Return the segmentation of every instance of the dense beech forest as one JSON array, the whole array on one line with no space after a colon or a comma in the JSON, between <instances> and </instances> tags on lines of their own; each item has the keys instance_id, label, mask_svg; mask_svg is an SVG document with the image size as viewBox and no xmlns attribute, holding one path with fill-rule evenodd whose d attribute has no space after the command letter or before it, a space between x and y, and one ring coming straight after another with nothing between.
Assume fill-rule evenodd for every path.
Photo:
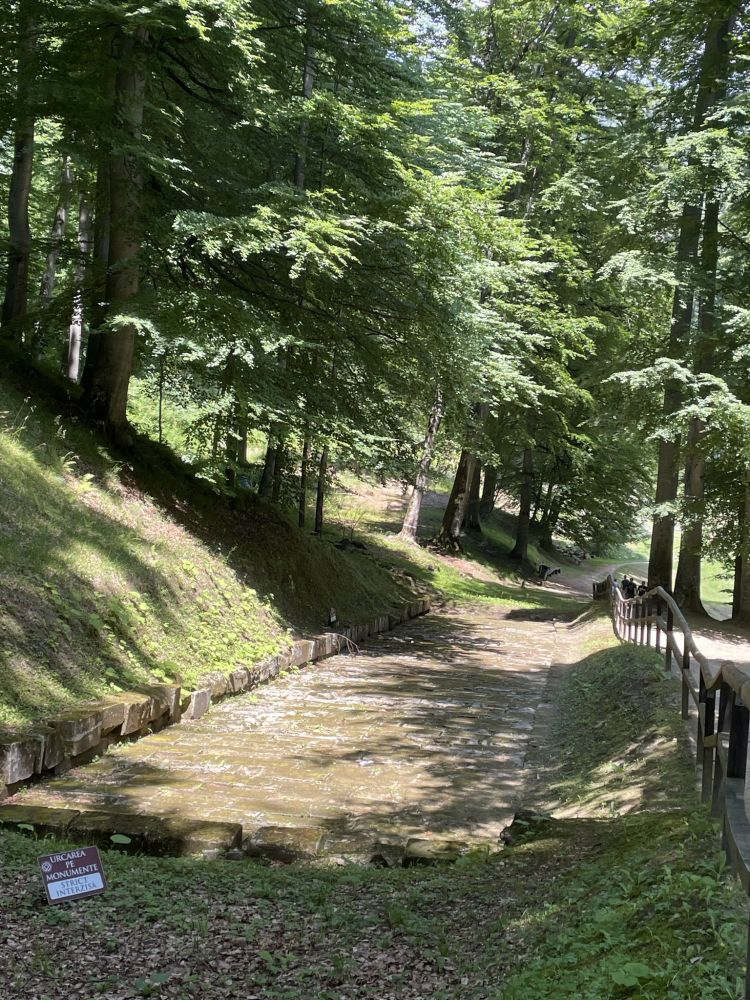
<instances>
[{"instance_id":1,"label":"dense beech forest","mask_svg":"<svg viewBox=\"0 0 750 1000\"><path fill-rule=\"evenodd\" d=\"M556 534L597 552L625 539L654 517L649 583L667 585L688 607L699 608L702 554L735 566L735 613L750 619L750 189L748 185L750 14L745 3L723 0L483 0L5 0L0 39L4 294L0 335L6 358L68 381L70 394L121 450L134 444L133 400L152 414L161 441L179 413L184 458L220 491L250 491L320 532L331 467L363 469L410 483L413 491L402 534L415 538L420 503L435 461L454 463L455 480L438 541L450 549L505 497L519 514L514 557L525 559L531 532L549 543ZM679 560L672 566L676 524L681 525Z\"/></svg>"}]
</instances>

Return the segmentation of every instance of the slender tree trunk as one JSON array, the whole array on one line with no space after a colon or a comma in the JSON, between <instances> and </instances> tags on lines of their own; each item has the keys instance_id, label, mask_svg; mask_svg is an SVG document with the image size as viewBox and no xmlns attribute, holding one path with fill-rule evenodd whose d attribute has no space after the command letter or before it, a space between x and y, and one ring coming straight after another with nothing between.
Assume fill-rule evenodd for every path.
<instances>
[{"instance_id":1,"label":"slender tree trunk","mask_svg":"<svg viewBox=\"0 0 750 1000\"><path fill-rule=\"evenodd\" d=\"M556 514L553 524L553 513L554 509L553 500L555 488L555 483L551 482L547 486L543 511L539 526L540 538L542 547L549 548L552 546L554 527L556 526L557 516Z\"/></svg>"},{"instance_id":2,"label":"slender tree trunk","mask_svg":"<svg viewBox=\"0 0 750 1000\"><path fill-rule=\"evenodd\" d=\"M165 383L166 365L166 359L164 354L162 354L160 360L158 386L159 393L158 406L158 438L159 444L163 444L163 410Z\"/></svg>"},{"instance_id":3,"label":"slender tree trunk","mask_svg":"<svg viewBox=\"0 0 750 1000\"><path fill-rule=\"evenodd\" d=\"M533 499L534 473L534 454L532 448L526 447L523 452L522 475L519 510L515 543L509 557L524 561L527 557L530 533L531 510Z\"/></svg>"},{"instance_id":4,"label":"slender tree trunk","mask_svg":"<svg viewBox=\"0 0 750 1000\"><path fill-rule=\"evenodd\" d=\"M740 557L739 588L739 609L734 619L744 624L750 624L750 468L747 468L745 478L745 500L742 521L742 544Z\"/></svg>"},{"instance_id":5,"label":"slender tree trunk","mask_svg":"<svg viewBox=\"0 0 750 1000\"><path fill-rule=\"evenodd\" d=\"M549 507L539 527L541 538L541 542L542 548L551 549L557 523L560 519L560 512L562 509L562 500L553 494L550 498L549 503Z\"/></svg>"},{"instance_id":6,"label":"slender tree trunk","mask_svg":"<svg viewBox=\"0 0 750 1000\"><path fill-rule=\"evenodd\" d=\"M283 482L285 459L285 446L283 441L279 441L276 448L274 463L274 471L272 495L272 502L277 505L280 501Z\"/></svg>"},{"instance_id":7,"label":"slender tree trunk","mask_svg":"<svg viewBox=\"0 0 750 1000\"><path fill-rule=\"evenodd\" d=\"M703 503L705 460L699 450L703 427L702 422L694 419L689 430L685 455L684 489L686 516L683 522L678 563L674 591L675 598L682 607L700 613L705 612L701 599L701 557L703 529L702 513L699 506Z\"/></svg>"},{"instance_id":8,"label":"slender tree trunk","mask_svg":"<svg viewBox=\"0 0 750 1000\"><path fill-rule=\"evenodd\" d=\"M15 119L13 140L14 150L8 204L9 249L7 278L2 313L2 326L5 335L14 336L28 313L29 268L32 240L29 218L29 199L32 181L35 141L35 120L31 97L35 74L36 28L29 0L18 0L19 39L15 104Z\"/></svg>"},{"instance_id":9,"label":"slender tree trunk","mask_svg":"<svg viewBox=\"0 0 750 1000\"><path fill-rule=\"evenodd\" d=\"M273 434L269 435L265 457L263 470L258 490L258 495L260 498L267 499L271 497L275 473L275 467L277 451L277 446Z\"/></svg>"},{"instance_id":10,"label":"slender tree trunk","mask_svg":"<svg viewBox=\"0 0 750 1000\"><path fill-rule=\"evenodd\" d=\"M103 421L108 434L121 444L130 444L127 417L127 400L137 332L134 323L117 321L117 313L129 308L139 289L139 257L141 244L143 173L137 154L130 150L140 141L143 120L146 79L141 56L148 35L140 28L134 35L120 33L119 64L116 79L116 119L120 124L124 149L113 149L110 159L110 247L106 294L108 305L108 327L102 331L95 371L85 395L85 400L92 414Z\"/></svg>"},{"instance_id":11,"label":"slender tree trunk","mask_svg":"<svg viewBox=\"0 0 750 1000\"><path fill-rule=\"evenodd\" d=\"M475 458L474 467L469 491L469 495L466 509L465 522L467 530L476 532L481 531L481 519L480 510L481 494L480 490L481 486L481 478L482 466L480 461Z\"/></svg>"},{"instance_id":12,"label":"slender tree trunk","mask_svg":"<svg viewBox=\"0 0 750 1000\"><path fill-rule=\"evenodd\" d=\"M248 463L248 440L249 426L247 397L243 382L244 365L240 367L240 377L236 386L237 400L236 432L237 438L237 465L247 467Z\"/></svg>"},{"instance_id":13,"label":"slender tree trunk","mask_svg":"<svg viewBox=\"0 0 750 1000\"><path fill-rule=\"evenodd\" d=\"M735 557L734 566L733 586L732 599L732 620L737 620L742 610L742 591L743 569L743 558L740 553Z\"/></svg>"},{"instance_id":14,"label":"slender tree trunk","mask_svg":"<svg viewBox=\"0 0 750 1000\"><path fill-rule=\"evenodd\" d=\"M48 252L40 289L40 296L42 307L46 309L51 303L53 298L57 275L57 270L62 243L67 228L70 208L70 200L74 177L71 158L66 153L63 157L60 182L58 201L50 233Z\"/></svg>"},{"instance_id":15,"label":"slender tree trunk","mask_svg":"<svg viewBox=\"0 0 750 1000\"><path fill-rule=\"evenodd\" d=\"M441 528L436 538L436 543L448 549L457 551L461 548L460 535L466 512L476 459L473 454L464 449L461 454L459 463L453 486L444 515Z\"/></svg>"},{"instance_id":16,"label":"slender tree trunk","mask_svg":"<svg viewBox=\"0 0 750 1000\"><path fill-rule=\"evenodd\" d=\"M329 450L328 445L325 445L321 454L319 467L317 489L315 527L315 535L322 536L324 520L324 508L326 489L326 482L328 470Z\"/></svg>"},{"instance_id":17,"label":"slender tree trunk","mask_svg":"<svg viewBox=\"0 0 750 1000\"><path fill-rule=\"evenodd\" d=\"M299 488L298 521L299 527L304 529L306 525L307 496L308 469L310 457L310 441L309 428L305 429L301 461L301 468Z\"/></svg>"},{"instance_id":18,"label":"slender tree trunk","mask_svg":"<svg viewBox=\"0 0 750 1000\"><path fill-rule=\"evenodd\" d=\"M242 393L240 387L242 383L242 365L233 349L228 358L225 371L224 392L231 392L232 400L226 423L225 454L227 464L225 472L227 485L232 489L236 487L241 457L245 448L242 437Z\"/></svg>"},{"instance_id":19,"label":"slender tree trunk","mask_svg":"<svg viewBox=\"0 0 750 1000\"><path fill-rule=\"evenodd\" d=\"M75 273L73 305L64 365L64 373L69 380L75 382L79 381L81 354L85 317L85 295L91 250L92 234L92 215L86 191L81 191L79 195L78 226L78 254L75 267Z\"/></svg>"},{"instance_id":20,"label":"slender tree trunk","mask_svg":"<svg viewBox=\"0 0 750 1000\"><path fill-rule=\"evenodd\" d=\"M494 510L498 483L498 471L494 466L486 465L485 470L483 487L480 505L480 517L485 520L491 516Z\"/></svg>"},{"instance_id":21,"label":"slender tree trunk","mask_svg":"<svg viewBox=\"0 0 750 1000\"><path fill-rule=\"evenodd\" d=\"M52 304L56 282L59 259L69 219L71 195L74 178L74 174L70 155L64 154L62 164L57 205L50 233L47 257L40 287L40 314L30 341L30 353L38 359L44 350L50 318L49 311ZM62 365L63 372L67 372L70 350L69 337L68 344L63 348ZM80 342L77 350L80 356Z\"/></svg>"},{"instance_id":22,"label":"slender tree trunk","mask_svg":"<svg viewBox=\"0 0 750 1000\"><path fill-rule=\"evenodd\" d=\"M444 414L444 408L442 391L438 388L429 419L427 433L425 437L414 489L410 498L401 530L399 536L410 541L416 541L420 514L424 496L426 490L438 435Z\"/></svg>"},{"instance_id":23,"label":"slender tree trunk","mask_svg":"<svg viewBox=\"0 0 750 1000\"><path fill-rule=\"evenodd\" d=\"M705 427L698 417L691 422L686 458L684 483L687 518L683 526L675 588L675 597L682 606L697 613L705 613L701 598L701 561L703 542L703 515L705 459L701 443ZM700 313L700 327L695 366L697 374L709 373L713 367L717 329L716 314L717 278L719 254L719 227L720 205L715 199L707 205L705 213L702 258L705 285Z\"/></svg>"},{"instance_id":24,"label":"slender tree trunk","mask_svg":"<svg viewBox=\"0 0 750 1000\"><path fill-rule=\"evenodd\" d=\"M532 510L531 520L533 524L537 524L537 519L542 508L544 492L544 480L543 475L540 475L540 479L533 503Z\"/></svg>"},{"instance_id":25,"label":"slender tree trunk","mask_svg":"<svg viewBox=\"0 0 750 1000\"><path fill-rule=\"evenodd\" d=\"M671 593L673 580L673 555L675 524L674 505L677 497L679 477L679 441L663 438L659 444L656 493L655 500L657 510L654 517L649 559L648 582L650 588L661 586ZM700 208L694 205L685 205L682 213L678 251L678 264L690 270L687 276L683 272L683 282L675 289L669 352L671 357L680 357L691 328L694 306L692 275L696 262L700 231ZM666 421L679 408L681 396L678 384L670 380L665 387L662 412Z\"/></svg>"},{"instance_id":26,"label":"slender tree trunk","mask_svg":"<svg viewBox=\"0 0 750 1000\"><path fill-rule=\"evenodd\" d=\"M91 387L98 360L101 341L101 328L107 312L106 295L111 223L109 152L102 146L99 152L99 160L97 172L94 215L93 255L90 296L88 306L89 322L89 331L84 368L81 378L81 382L85 393Z\"/></svg>"},{"instance_id":27,"label":"slender tree trunk","mask_svg":"<svg viewBox=\"0 0 750 1000\"><path fill-rule=\"evenodd\" d=\"M675 520L674 507L677 496L679 477L679 441L667 439L660 441L657 478L656 505L649 561L648 581L650 588L660 585L671 592L672 585ZM680 281L675 290L669 350L669 357L680 358L689 337L693 318L695 291L694 275L700 238L701 212L700 203L686 203L683 207L680 223L677 256ZM702 130L710 112L725 84L729 66L730 37L737 12L737 4L733 3L730 11L725 4L709 23L701 63L700 77L693 121L693 133ZM667 421L679 408L681 397L679 385L671 379L665 386L663 414Z\"/></svg>"}]
</instances>

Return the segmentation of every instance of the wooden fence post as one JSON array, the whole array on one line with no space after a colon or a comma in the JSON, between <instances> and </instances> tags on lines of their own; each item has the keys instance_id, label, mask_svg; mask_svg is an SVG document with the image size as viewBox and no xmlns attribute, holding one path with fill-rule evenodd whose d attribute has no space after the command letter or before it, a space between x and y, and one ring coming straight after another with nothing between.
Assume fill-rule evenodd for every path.
<instances>
[{"instance_id":1,"label":"wooden fence post","mask_svg":"<svg viewBox=\"0 0 750 1000\"><path fill-rule=\"evenodd\" d=\"M656 649L657 653L661 653L661 628L658 619L661 614L661 599L657 596L655 599L655 614L657 619L656 626Z\"/></svg>"},{"instance_id":2,"label":"wooden fence post","mask_svg":"<svg viewBox=\"0 0 750 1000\"><path fill-rule=\"evenodd\" d=\"M745 779L748 738L748 722L749 716L748 709L741 702L737 694L732 692L730 707L730 719L729 742L726 772L727 778L734 778Z\"/></svg>"},{"instance_id":3,"label":"wooden fence post","mask_svg":"<svg viewBox=\"0 0 750 1000\"><path fill-rule=\"evenodd\" d=\"M665 641L665 668L667 672L671 672L672 658L672 653L670 640L674 627L674 615L671 606L667 603L667 621Z\"/></svg>"},{"instance_id":4,"label":"wooden fence post","mask_svg":"<svg viewBox=\"0 0 750 1000\"><path fill-rule=\"evenodd\" d=\"M642 647L646 644L645 640L646 632L646 622L647 606L645 601L642 598L638 603L639 614L640 616L639 643Z\"/></svg>"},{"instance_id":5,"label":"wooden fence post","mask_svg":"<svg viewBox=\"0 0 750 1000\"><path fill-rule=\"evenodd\" d=\"M688 647L687 636L683 635L683 650L681 667L682 687L682 707L681 712L683 721L689 719L689 705L690 683L689 679L690 673L690 652Z\"/></svg>"},{"instance_id":6,"label":"wooden fence post","mask_svg":"<svg viewBox=\"0 0 750 1000\"><path fill-rule=\"evenodd\" d=\"M711 799L714 762L714 748L705 746L706 739L713 736L715 732L716 703L715 690L708 691L706 687L704 677L701 669L700 676L699 711L697 749L697 762L701 769L701 797L703 802L707 802Z\"/></svg>"},{"instance_id":7,"label":"wooden fence post","mask_svg":"<svg viewBox=\"0 0 750 1000\"><path fill-rule=\"evenodd\" d=\"M724 790L722 763L718 746L715 757L712 802L712 815L716 817L721 816ZM728 732L729 711L731 702L731 690L726 683L721 683L717 728L718 735Z\"/></svg>"}]
</instances>

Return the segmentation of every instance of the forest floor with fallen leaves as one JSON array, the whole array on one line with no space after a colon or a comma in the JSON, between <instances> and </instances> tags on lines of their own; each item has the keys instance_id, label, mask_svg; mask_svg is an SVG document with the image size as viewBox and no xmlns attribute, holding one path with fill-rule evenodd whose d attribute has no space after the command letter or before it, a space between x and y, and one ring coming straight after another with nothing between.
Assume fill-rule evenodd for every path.
<instances>
[{"instance_id":1,"label":"forest floor with fallen leaves","mask_svg":"<svg viewBox=\"0 0 750 1000\"><path fill-rule=\"evenodd\" d=\"M534 1000L587 997L710 998L742 996L747 901L722 861L717 828L697 801L689 744L675 707L675 687L650 651L616 645L604 618L592 618L572 636L573 662L554 667L530 755L528 808L518 816L500 852L469 854L451 866L382 868L372 866L282 867L250 862L205 862L103 853L109 888L103 896L51 908L45 903L35 857L66 845L17 834L0 835L0 980L3 1000L131 1000L138 997L194 1000L422 1000Z\"/></svg>"}]
</instances>

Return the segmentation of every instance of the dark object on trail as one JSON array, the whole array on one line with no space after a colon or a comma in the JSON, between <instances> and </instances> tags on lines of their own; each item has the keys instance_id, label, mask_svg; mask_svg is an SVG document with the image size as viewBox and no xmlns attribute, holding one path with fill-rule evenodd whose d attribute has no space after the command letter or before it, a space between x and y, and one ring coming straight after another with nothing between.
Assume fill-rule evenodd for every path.
<instances>
[{"instance_id":1,"label":"dark object on trail","mask_svg":"<svg viewBox=\"0 0 750 1000\"><path fill-rule=\"evenodd\" d=\"M648 588L646 582L644 581L637 587L637 596L642 597L648 592Z\"/></svg>"},{"instance_id":2,"label":"dark object on trail","mask_svg":"<svg viewBox=\"0 0 750 1000\"><path fill-rule=\"evenodd\" d=\"M552 577L558 574L561 572L560 568L552 568L542 563L538 568L539 582L543 584Z\"/></svg>"}]
</instances>

